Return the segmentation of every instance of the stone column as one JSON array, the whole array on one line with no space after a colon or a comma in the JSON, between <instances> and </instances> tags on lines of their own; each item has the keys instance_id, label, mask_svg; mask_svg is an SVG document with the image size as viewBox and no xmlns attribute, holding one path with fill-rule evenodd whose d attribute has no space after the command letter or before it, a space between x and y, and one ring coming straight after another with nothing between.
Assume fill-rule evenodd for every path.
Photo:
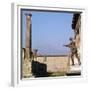
<instances>
[{"instance_id":1,"label":"stone column","mask_svg":"<svg viewBox=\"0 0 90 90\"><path fill-rule=\"evenodd\" d=\"M31 44L31 33L32 35L31 30L32 32L31 27L32 29L31 25L32 27L31 18L32 15L30 14L25 14L26 16L26 42L25 55L25 59L23 61L23 76L24 78L28 78L28 77L32 76L32 72L31 71L32 67L31 62L31 49L32 51L31 47L32 49Z\"/></svg>"},{"instance_id":2,"label":"stone column","mask_svg":"<svg viewBox=\"0 0 90 90\"><path fill-rule=\"evenodd\" d=\"M31 34L32 29L31 31L32 25L31 16L33 15L30 14L26 14L26 57L31 59L31 47L32 49L31 45L31 41L32 35L31 37L32 32Z\"/></svg>"}]
</instances>

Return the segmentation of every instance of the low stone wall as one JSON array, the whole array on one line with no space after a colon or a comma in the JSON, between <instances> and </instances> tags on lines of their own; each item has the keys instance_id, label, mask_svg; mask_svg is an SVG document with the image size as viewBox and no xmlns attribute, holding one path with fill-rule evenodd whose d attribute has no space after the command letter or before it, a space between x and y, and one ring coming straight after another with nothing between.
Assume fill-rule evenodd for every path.
<instances>
[{"instance_id":1,"label":"low stone wall","mask_svg":"<svg viewBox=\"0 0 90 90\"><path fill-rule=\"evenodd\" d=\"M41 56L37 57L37 61L43 63L45 63L47 66L47 72L67 72L69 68L68 56L46 56L48 57L44 56L46 57L39 57Z\"/></svg>"}]
</instances>

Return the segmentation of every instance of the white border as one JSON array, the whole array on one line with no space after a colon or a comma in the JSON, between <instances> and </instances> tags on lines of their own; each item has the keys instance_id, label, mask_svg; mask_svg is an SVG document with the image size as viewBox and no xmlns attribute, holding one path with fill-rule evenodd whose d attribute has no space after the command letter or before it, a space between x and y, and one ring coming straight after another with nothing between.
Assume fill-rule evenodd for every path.
<instances>
[{"instance_id":1,"label":"white border","mask_svg":"<svg viewBox=\"0 0 90 90\"><path fill-rule=\"evenodd\" d=\"M20 12L21 8L24 9L32 9L43 10L62 11L77 12L82 12L82 22L81 26L82 24L81 29L82 31L85 30L85 24L86 14L86 10L83 8L66 7L65 6L63 7L55 7L51 5L52 6L34 6L29 4L13 3L12 5L11 12L12 16L11 14L12 18L11 16L12 21L11 23L12 39L12 52L11 67L12 67L11 70L12 73L11 78L11 82L12 86L23 86L21 85L27 86L31 86L29 85L35 82L35 80L39 80L39 81L43 79L44 80L50 79L48 78L37 78L33 79L33 82L30 78L30 80L20 80L20 72L21 68L20 67L21 63L20 60L21 58L20 55L21 54L20 50L21 52L20 47L20 41L21 39L20 36L21 38L20 34L21 36L20 32L21 34L20 29L21 31L20 23L21 19L20 21ZM57 77L54 79L61 79L61 83L69 83L76 82L76 83L81 81L82 82L88 81L87 80L87 67L86 69L87 62L83 60L83 54L82 52L83 67L82 72L83 70L82 76L78 78L77 76L77 78L73 78L71 77L66 79L66 77ZM81 36L82 40L82 46L83 44L83 31ZM83 45L82 47L81 51L83 49Z\"/></svg>"}]
</instances>

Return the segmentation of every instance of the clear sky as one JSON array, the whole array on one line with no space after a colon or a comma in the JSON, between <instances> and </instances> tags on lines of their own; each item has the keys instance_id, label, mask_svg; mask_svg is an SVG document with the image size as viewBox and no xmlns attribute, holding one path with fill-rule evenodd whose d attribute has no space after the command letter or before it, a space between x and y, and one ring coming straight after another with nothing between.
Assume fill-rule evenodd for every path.
<instances>
[{"instance_id":1,"label":"clear sky","mask_svg":"<svg viewBox=\"0 0 90 90\"><path fill-rule=\"evenodd\" d=\"M53 55L51 54L60 55L64 55L68 54L69 51L70 50L62 45L70 43L69 42L69 38L75 36L73 35L74 33L71 27L72 21L73 13L61 12L43 12L37 11L39 12L35 11L23 11L22 14L22 47L25 47L26 33L26 18L25 13L32 13L32 48L34 49L38 49L38 54L43 54L48 55L46 54Z\"/></svg>"}]
</instances>

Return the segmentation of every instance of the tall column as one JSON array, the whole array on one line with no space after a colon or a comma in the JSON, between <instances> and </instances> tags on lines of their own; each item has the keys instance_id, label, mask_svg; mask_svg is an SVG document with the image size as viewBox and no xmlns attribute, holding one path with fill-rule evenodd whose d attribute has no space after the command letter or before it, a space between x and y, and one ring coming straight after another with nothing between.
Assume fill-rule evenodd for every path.
<instances>
[{"instance_id":1,"label":"tall column","mask_svg":"<svg viewBox=\"0 0 90 90\"><path fill-rule=\"evenodd\" d=\"M31 34L32 29L31 31L32 25L32 23L31 18L32 14L26 14L26 57L31 59L31 47L32 49L31 44L31 36L32 32Z\"/></svg>"},{"instance_id":2,"label":"tall column","mask_svg":"<svg viewBox=\"0 0 90 90\"><path fill-rule=\"evenodd\" d=\"M24 78L28 78L32 76L32 71L31 58L31 47L32 49L31 44L31 33L32 35L31 30L32 32L31 27L32 29L31 25L32 27L31 18L32 15L30 14L25 14L26 16L26 43L25 54L25 58L23 60L23 70L22 68L23 72L23 76Z\"/></svg>"}]
</instances>

